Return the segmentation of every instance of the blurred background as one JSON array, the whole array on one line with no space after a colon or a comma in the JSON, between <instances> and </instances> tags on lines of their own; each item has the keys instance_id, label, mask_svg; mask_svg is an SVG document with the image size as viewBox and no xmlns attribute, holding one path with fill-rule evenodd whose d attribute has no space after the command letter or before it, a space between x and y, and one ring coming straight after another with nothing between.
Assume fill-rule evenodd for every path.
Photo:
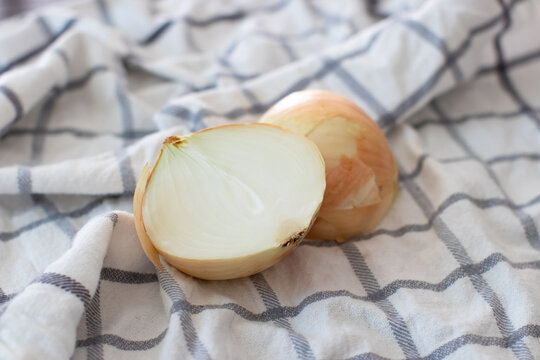
<instances>
[{"instance_id":1,"label":"blurred background","mask_svg":"<svg viewBox=\"0 0 540 360\"><path fill-rule=\"evenodd\" d=\"M62 1L64 2L67 0L0 0L0 19L8 17L27 11L50 4L50 3Z\"/></svg>"}]
</instances>

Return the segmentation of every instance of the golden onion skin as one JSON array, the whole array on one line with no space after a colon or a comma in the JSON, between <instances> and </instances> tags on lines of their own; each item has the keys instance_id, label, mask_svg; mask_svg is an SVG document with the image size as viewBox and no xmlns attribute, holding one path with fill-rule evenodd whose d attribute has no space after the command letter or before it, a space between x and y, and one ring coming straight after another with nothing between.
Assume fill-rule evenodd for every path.
<instances>
[{"instance_id":1,"label":"golden onion skin","mask_svg":"<svg viewBox=\"0 0 540 360\"><path fill-rule=\"evenodd\" d=\"M319 215L308 236L314 239L322 239L343 241L354 236L369 233L375 229L388 212L397 193L398 175L398 168L385 136L379 127L368 115L352 102L340 95L325 90L306 90L293 93L278 102L263 115L260 122L275 124L302 135L313 141L319 148L325 161L327 185L322 206ZM363 187L369 185L368 180L374 178L375 186L370 189L369 201L351 206L340 206L346 198Z\"/></svg>"},{"instance_id":2,"label":"golden onion skin","mask_svg":"<svg viewBox=\"0 0 540 360\"><path fill-rule=\"evenodd\" d=\"M287 255L298 245L299 241L291 246L279 246L251 255L237 258L217 259L210 259L199 260L182 258L162 251L161 254L170 265L187 274L205 280L226 280L240 278L249 276L264 270L270 267Z\"/></svg>"},{"instance_id":3,"label":"golden onion skin","mask_svg":"<svg viewBox=\"0 0 540 360\"><path fill-rule=\"evenodd\" d=\"M153 169L149 164L145 164L142 171L136 186L133 199L134 219L135 226L138 237L144 251L149 260L159 269L162 270L162 265L160 261L158 252L147 234L143 219L143 213L142 209L145 192Z\"/></svg>"}]
</instances>

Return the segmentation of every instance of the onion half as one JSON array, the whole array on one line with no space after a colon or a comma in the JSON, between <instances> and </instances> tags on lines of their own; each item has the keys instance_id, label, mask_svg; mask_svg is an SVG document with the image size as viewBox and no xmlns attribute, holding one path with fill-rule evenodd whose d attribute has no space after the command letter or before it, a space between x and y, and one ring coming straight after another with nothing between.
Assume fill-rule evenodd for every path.
<instances>
[{"instance_id":1,"label":"onion half","mask_svg":"<svg viewBox=\"0 0 540 360\"><path fill-rule=\"evenodd\" d=\"M247 276L263 270L271 266L297 246L309 230L315 219L322 202L325 188L325 170L323 158L314 143L303 137L276 126L265 124L237 124L206 129L187 136L166 138L154 168L146 165L138 182L134 198L134 214L137 233L147 257L157 266L161 268L159 253L169 264L186 273L202 279L229 279Z\"/></svg>"},{"instance_id":2,"label":"onion half","mask_svg":"<svg viewBox=\"0 0 540 360\"><path fill-rule=\"evenodd\" d=\"M374 230L388 212L397 193L398 169L384 134L375 122L371 119L356 105L344 97L328 91L318 90L307 90L290 94L277 103L263 115L261 122L278 125L310 139L316 144L321 152L326 164L326 179L327 185L323 203L318 217L308 236L315 239L328 239L342 241L353 236L369 233Z\"/></svg>"}]
</instances>

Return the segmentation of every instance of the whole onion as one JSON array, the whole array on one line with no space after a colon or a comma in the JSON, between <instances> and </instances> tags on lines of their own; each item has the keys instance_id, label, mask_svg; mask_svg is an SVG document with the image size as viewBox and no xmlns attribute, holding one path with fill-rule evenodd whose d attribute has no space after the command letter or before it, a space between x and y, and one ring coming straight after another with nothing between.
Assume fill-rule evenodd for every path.
<instances>
[{"instance_id":1,"label":"whole onion","mask_svg":"<svg viewBox=\"0 0 540 360\"><path fill-rule=\"evenodd\" d=\"M325 161L327 184L322 206L317 219L307 237L318 239L330 239L343 241L353 236L368 233L374 230L388 212L397 193L398 169L384 134L375 122L371 119L356 105L344 97L328 91L318 90L306 90L290 94L277 103L263 115L261 122L275 124L307 137L317 145Z\"/></svg>"}]
</instances>

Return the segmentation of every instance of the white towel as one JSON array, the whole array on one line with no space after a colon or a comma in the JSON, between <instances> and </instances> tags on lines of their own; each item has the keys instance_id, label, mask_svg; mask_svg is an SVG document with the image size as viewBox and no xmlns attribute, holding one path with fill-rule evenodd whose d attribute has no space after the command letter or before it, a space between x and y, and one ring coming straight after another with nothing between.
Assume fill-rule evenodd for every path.
<instances>
[{"instance_id":1,"label":"white towel","mask_svg":"<svg viewBox=\"0 0 540 360\"><path fill-rule=\"evenodd\" d=\"M540 5L534 0L355 0L175 1L91 0L67 2L0 23L0 359L402 359L540 359L540 45ZM352 99L377 121L386 133L401 169L400 193L390 213L376 231L341 244L306 240L289 256L261 274L233 281L199 281L168 266L161 273L145 258L134 231L131 203L135 183L144 163L153 160L163 138L226 123L257 121L263 111L290 92L306 88L328 89Z\"/></svg>"}]
</instances>

